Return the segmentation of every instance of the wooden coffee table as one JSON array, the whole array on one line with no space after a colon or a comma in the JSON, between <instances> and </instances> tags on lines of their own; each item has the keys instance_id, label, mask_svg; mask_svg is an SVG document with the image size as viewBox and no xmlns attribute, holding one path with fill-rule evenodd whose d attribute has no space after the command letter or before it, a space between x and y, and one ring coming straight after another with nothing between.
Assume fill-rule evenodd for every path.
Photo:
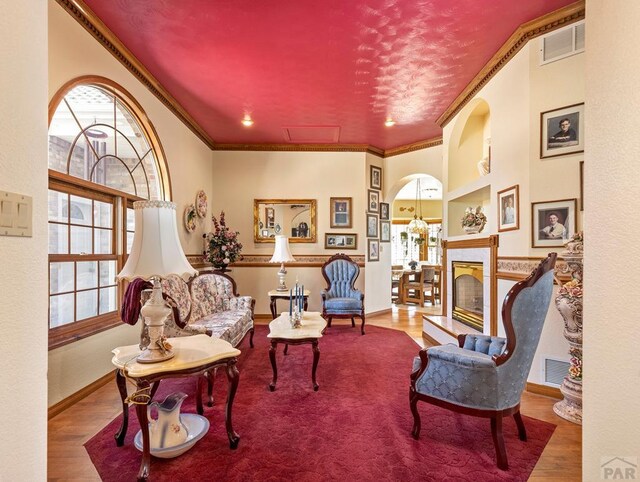
<instances>
[{"instance_id":1,"label":"wooden coffee table","mask_svg":"<svg viewBox=\"0 0 640 482\"><path fill-rule=\"evenodd\" d=\"M322 336L327 325L326 321L319 312L305 312L301 324L301 328L292 328L289 319L289 314L287 312L282 314L269 324L270 332L268 336L271 340L271 346L269 352L270 359L273 371L273 379L269 386L270 390L274 392L277 379L276 351L278 342L287 345L311 344L314 355L312 369L312 380L314 391L318 391L319 387L316 381L316 372L320 354L318 346L318 341Z\"/></svg>"}]
</instances>

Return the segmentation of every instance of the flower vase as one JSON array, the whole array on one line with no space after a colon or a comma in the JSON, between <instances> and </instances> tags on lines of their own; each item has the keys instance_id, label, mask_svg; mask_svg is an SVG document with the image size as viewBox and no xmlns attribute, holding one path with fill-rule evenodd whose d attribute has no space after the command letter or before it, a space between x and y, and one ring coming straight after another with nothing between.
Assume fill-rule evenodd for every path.
<instances>
[{"instance_id":1,"label":"flower vase","mask_svg":"<svg viewBox=\"0 0 640 482\"><path fill-rule=\"evenodd\" d=\"M476 234L480 232L483 229L484 225L476 225L472 226L464 226L463 228L466 234Z\"/></svg>"},{"instance_id":2,"label":"flower vase","mask_svg":"<svg viewBox=\"0 0 640 482\"><path fill-rule=\"evenodd\" d=\"M228 264L222 264L220 265L216 265L214 266L215 270L216 271L224 273L224 272L231 271L231 270L227 268Z\"/></svg>"}]
</instances>

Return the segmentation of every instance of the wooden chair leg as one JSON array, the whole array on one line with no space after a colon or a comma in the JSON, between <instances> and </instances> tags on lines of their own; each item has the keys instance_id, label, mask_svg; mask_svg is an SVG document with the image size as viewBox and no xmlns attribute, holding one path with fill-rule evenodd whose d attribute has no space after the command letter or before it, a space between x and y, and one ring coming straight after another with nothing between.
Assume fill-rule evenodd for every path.
<instances>
[{"instance_id":1,"label":"wooden chair leg","mask_svg":"<svg viewBox=\"0 0 640 482\"><path fill-rule=\"evenodd\" d=\"M355 327L355 322L354 317L351 317L351 321L352 327Z\"/></svg>"},{"instance_id":2,"label":"wooden chair leg","mask_svg":"<svg viewBox=\"0 0 640 482\"><path fill-rule=\"evenodd\" d=\"M501 414L491 417L491 428L493 440L496 452L497 466L502 470L508 470L508 465L507 456L504 442L503 431L503 418Z\"/></svg>"},{"instance_id":3,"label":"wooden chair leg","mask_svg":"<svg viewBox=\"0 0 640 482\"><path fill-rule=\"evenodd\" d=\"M253 348L254 348L254 344L253 340L254 334L254 328L251 328L250 333L250 347Z\"/></svg>"},{"instance_id":4,"label":"wooden chair leg","mask_svg":"<svg viewBox=\"0 0 640 482\"><path fill-rule=\"evenodd\" d=\"M410 405L411 411L413 415L414 421L412 432L412 437L418 441L421 429L421 420L417 408L418 397L417 394L410 390Z\"/></svg>"},{"instance_id":5,"label":"wooden chair leg","mask_svg":"<svg viewBox=\"0 0 640 482\"><path fill-rule=\"evenodd\" d=\"M362 314L360 316L362 320L361 329L361 335L364 335L365 333L365 328L364 330L365 322L365 316L366 315Z\"/></svg>"},{"instance_id":6,"label":"wooden chair leg","mask_svg":"<svg viewBox=\"0 0 640 482\"><path fill-rule=\"evenodd\" d=\"M519 439L523 441L527 440L526 430L520 413L519 411L513 414L518 430L519 438Z\"/></svg>"},{"instance_id":7,"label":"wooden chair leg","mask_svg":"<svg viewBox=\"0 0 640 482\"><path fill-rule=\"evenodd\" d=\"M331 327L332 317L333 316L329 316L327 320L327 326L330 328Z\"/></svg>"}]
</instances>

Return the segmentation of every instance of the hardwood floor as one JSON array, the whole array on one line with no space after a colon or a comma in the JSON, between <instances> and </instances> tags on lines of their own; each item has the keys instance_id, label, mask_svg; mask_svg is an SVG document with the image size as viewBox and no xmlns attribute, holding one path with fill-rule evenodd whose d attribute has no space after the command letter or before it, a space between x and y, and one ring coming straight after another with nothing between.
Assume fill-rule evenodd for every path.
<instances>
[{"instance_id":1,"label":"hardwood floor","mask_svg":"<svg viewBox=\"0 0 640 482\"><path fill-rule=\"evenodd\" d=\"M50 420L48 424L48 481L88 481L100 479L84 448L83 444L120 413L121 408L118 393L114 383L109 383ZM531 475L529 481L581 481L581 428L556 416L552 410L553 404L558 400L525 392L522 398L522 414L556 424L556 429ZM367 324L386 327L404 331L422 346L422 313L438 313L429 307L419 309L401 306L393 308L392 312L368 317ZM334 320L334 324L343 323L350 323L350 320Z\"/></svg>"}]
</instances>

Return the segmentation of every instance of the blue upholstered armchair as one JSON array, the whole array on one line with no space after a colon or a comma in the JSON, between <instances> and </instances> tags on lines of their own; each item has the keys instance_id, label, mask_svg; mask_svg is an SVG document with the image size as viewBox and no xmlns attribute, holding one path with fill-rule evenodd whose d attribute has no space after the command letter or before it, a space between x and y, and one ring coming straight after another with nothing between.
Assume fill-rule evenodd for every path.
<instances>
[{"instance_id":1,"label":"blue upholstered armchair","mask_svg":"<svg viewBox=\"0 0 640 482\"><path fill-rule=\"evenodd\" d=\"M364 295L361 291L355 289L354 284L359 274L359 266L349 256L340 253L331 257L322 267L322 273L327 283L327 288L321 292L323 309L322 315L327 321L329 328L333 318L351 318L352 327L356 327L354 317L360 317L362 321L360 333L365 334Z\"/></svg>"},{"instance_id":2,"label":"blue upholstered armchair","mask_svg":"<svg viewBox=\"0 0 640 482\"><path fill-rule=\"evenodd\" d=\"M517 426L520 440L526 441L526 432L520 413L520 401L538 344L551 299L556 253L551 253L529 277L513 286L504 300L502 314L506 338L478 335L458 335L459 346L452 345L438 346L422 350L414 361L414 370L411 375L410 404L414 419L412 435L417 439L422 425L416 403L421 400L452 410L475 416L490 418L492 434L497 456L497 466L506 471L508 464L502 430L502 417L513 415Z\"/></svg>"}]
</instances>

